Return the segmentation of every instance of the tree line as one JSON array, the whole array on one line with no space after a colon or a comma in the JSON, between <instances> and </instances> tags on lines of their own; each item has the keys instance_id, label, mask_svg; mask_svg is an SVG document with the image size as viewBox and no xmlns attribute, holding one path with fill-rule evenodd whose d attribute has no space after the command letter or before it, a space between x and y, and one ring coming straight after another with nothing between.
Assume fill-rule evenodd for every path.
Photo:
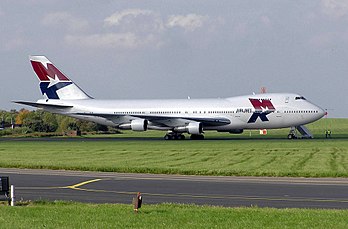
<instances>
[{"instance_id":1,"label":"tree line","mask_svg":"<svg viewBox=\"0 0 348 229\"><path fill-rule=\"evenodd\" d=\"M38 110L30 111L26 109L22 109L18 111L14 110L8 111L0 111L0 122L1 120L0 129L0 135L19 134L25 134L38 132L49 133L56 133L60 134L69 131L94 132L97 131L116 131L112 128L108 128L107 126L100 125L92 122L84 121L61 115L49 113L42 110Z\"/></svg>"}]
</instances>

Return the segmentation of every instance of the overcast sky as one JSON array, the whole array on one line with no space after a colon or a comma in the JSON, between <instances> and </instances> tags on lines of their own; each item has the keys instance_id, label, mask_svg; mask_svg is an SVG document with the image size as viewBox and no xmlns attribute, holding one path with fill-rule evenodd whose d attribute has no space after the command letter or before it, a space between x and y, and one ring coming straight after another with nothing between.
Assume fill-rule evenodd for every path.
<instances>
[{"instance_id":1,"label":"overcast sky","mask_svg":"<svg viewBox=\"0 0 348 229\"><path fill-rule=\"evenodd\" d=\"M291 0L287 1L271 0L246 0L206 1L202 0L144 1L98 1L82 0L78 1L58 0L0 0L0 109L19 109L23 107L12 104L10 100L24 100L35 101L41 97L37 79L28 60L29 55L45 55L60 69L89 94L95 98L110 99L187 98L209 98L237 96L260 91L260 87L265 86L268 92L291 92L300 93L316 104L328 109L331 117L348 117L347 91L348 87L348 0Z\"/></svg>"}]
</instances>

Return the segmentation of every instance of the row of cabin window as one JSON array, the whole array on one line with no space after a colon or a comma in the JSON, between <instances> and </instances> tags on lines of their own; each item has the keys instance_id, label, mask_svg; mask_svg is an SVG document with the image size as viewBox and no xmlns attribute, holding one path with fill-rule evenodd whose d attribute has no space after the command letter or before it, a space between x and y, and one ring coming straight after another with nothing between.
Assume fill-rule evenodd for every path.
<instances>
[{"instance_id":1,"label":"row of cabin window","mask_svg":"<svg viewBox=\"0 0 348 229\"><path fill-rule=\"evenodd\" d=\"M302 110L298 111L284 111L284 113L318 113L318 111L316 110Z\"/></svg>"},{"instance_id":2,"label":"row of cabin window","mask_svg":"<svg viewBox=\"0 0 348 229\"><path fill-rule=\"evenodd\" d=\"M230 113L236 113L233 111L193 111L192 113L196 114L197 113L210 113L208 114L223 113L225 114ZM181 111L151 111L148 113L153 114L181 114ZM114 112L114 114L145 114L145 112L135 111L133 112ZM185 113L190 113L187 111L185 111Z\"/></svg>"}]
</instances>

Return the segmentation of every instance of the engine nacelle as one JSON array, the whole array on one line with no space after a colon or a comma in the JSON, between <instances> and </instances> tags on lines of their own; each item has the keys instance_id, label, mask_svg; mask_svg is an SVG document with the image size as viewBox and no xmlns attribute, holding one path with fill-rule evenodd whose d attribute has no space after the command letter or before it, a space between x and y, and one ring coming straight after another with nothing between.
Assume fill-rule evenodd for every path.
<instances>
[{"instance_id":1,"label":"engine nacelle","mask_svg":"<svg viewBox=\"0 0 348 229\"><path fill-rule=\"evenodd\" d=\"M132 120L131 123L131 129L134 131L146 131L148 126L148 121L144 119L135 119L137 120Z\"/></svg>"},{"instance_id":2,"label":"engine nacelle","mask_svg":"<svg viewBox=\"0 0 348 229\"><path fill-rule=\"evenodd\" d=\"M242 134L244 130L242 129L235 129L230 131L229 132L229 133L234 134Z\"/></svg>"},{"instance_id":3,"label":"engine nacelle","mask_svg":"<svg viewBox=\"0 0 348 229\"><path fill-rule=\"evenodd\" d=\"M188 133L191 134L202 134L203 132L203 128L202 123L198 122L190 122L187 126L186 128Z\"/></svg>"}]
</instances>

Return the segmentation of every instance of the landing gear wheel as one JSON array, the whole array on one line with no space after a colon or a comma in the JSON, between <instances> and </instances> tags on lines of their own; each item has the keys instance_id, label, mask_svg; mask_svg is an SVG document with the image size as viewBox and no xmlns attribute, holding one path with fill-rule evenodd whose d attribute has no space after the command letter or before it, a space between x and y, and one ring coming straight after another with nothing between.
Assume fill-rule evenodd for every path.
<instances>
[{"instance_id":1,"label":"landing gear wheel","mask_svg":"<svg viewBox=\"0 0 348 229\"><path fill-rule=\"evenodd\" d=\"M294 134L290 134L286 137L289 139L296 139L297 138Z\"/></svg>"},{"instance_id":2,"label":"landing gear wheel","mask_svg":"<svg viewBox=\"0 0 348 229\"><path fill-rule=\"evenodd\" d=\"M166 134L164 137L165 140L172 140L173 138L173 136L169 134Z\"/></svg>"},{"instance_id":3,"label":"landing gear wheel","mask_svg":"<svg viewBox=\"0 0 348 229\"><path fill-rule=\"evenodd\" d=\"M184 140L185 138L186 137L182 134L172 133L167 133L164 137L165 140Z\"/></svg>"},{"instance_id":4,"label":"landing gear wheel","mask_svg":"<svg viewBox=\"0 0 348 229\"><path fill-rule=\"evenodd\" d=\"M177 139L180 140L184 140L185 139L185 135L181 134L179 135L177 135Z\"/></svg>"},{"instance_id":5,"label":"landing gear wheel","mask_svg":"<svg viewBox=\"0 0 348 229\"><path fill-rule=\"evenodd\" d=\"M190 139L193 140L204 140L204 135L198 134L191 134Z\"/></svg>"}]
</instances>

